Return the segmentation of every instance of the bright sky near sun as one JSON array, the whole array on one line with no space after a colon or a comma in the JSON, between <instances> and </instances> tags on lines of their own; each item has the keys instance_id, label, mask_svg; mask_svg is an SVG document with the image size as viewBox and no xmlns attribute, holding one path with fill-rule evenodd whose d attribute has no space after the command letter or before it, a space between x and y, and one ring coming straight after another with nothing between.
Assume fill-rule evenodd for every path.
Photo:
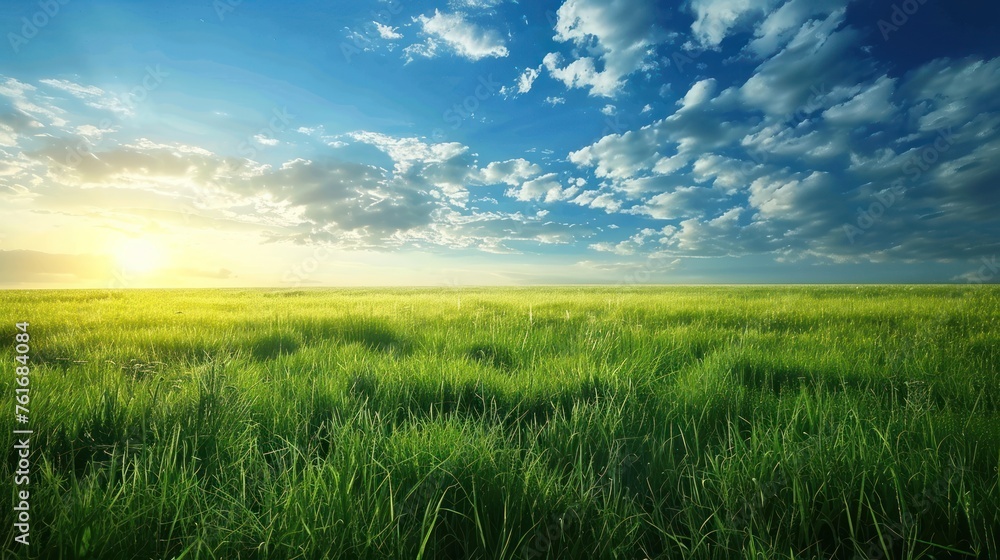
<instances>
[{"instance_id":1,"label":"bright sky near sun","mask_svg":"<svg viewBox=\"0 0 1000 560\"><path fill-rule=\"evenodd\" d=\"M689 0L674 2L631 0L508 1L502 0L295 2L216 0L161 2L47 0L0 3L0 287L431 285L594 283L888 282L995 282L1000 241L1000 10L995 2L964 0Z\"/></svg>"}]
</instances>

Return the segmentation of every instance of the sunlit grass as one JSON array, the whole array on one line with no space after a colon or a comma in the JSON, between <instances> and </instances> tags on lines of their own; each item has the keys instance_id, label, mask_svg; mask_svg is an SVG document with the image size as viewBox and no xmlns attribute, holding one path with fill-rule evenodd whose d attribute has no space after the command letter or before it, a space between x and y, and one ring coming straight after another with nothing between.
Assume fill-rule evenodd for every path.
<instances>
[{"instance_id":1,"label":"sunlit grass","mask_svg":"<svg viewBox=\"0 0 1000 560\"><path fill-rule=\"evenodd\" d=\"M1 319L11 355L16 321L30 321L32 352L32 547L21 557L44 558L792 558L934 558L998 556L1000 426L1000 290L984 287L928 287L689 288L0 292ZM0 484L12 496L14 452L8 451ZM0 441L12 451L13 414L6 414ZM14 536L10 512L1 514L10 548ZM3 375L3 395L13 395L13 375Z\"/></svg>"}]
</instances>

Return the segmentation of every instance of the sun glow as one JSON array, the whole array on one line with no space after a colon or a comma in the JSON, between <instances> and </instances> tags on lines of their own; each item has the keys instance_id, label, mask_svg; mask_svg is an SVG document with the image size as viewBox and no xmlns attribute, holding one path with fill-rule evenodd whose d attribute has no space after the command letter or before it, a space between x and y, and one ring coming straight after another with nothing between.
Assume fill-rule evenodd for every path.
<instances>
[{"instance_id":1,"label":"sun glow","mask_svg":"<svg viewBox=\"0 0 1000 560\"><path fill-rule=\"evenodd\" d=\"M134 274L150 274L162 268L166 262L165 254L161 247L152 241L141 238L132 238L124 241L116 247L114 254L118 265L123 271Z\"/></svg>"}]
</instances>

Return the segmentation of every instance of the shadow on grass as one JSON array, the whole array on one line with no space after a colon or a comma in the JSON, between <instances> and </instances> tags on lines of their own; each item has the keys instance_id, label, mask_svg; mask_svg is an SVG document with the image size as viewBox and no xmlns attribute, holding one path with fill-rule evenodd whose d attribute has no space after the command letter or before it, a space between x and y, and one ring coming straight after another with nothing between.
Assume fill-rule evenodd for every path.
<instances>
[{"instance_id":1,"label":"shadow on grass","mask_svg":"<svg viewBox=\"0 0 1000 560\"><path fill-rule=\"evenodd\" d=\"M274 332L266 334L252 341L249 346L250 355L257 361L261 361L273 359L279 356L296 352L300 348L300 343L297 337L289 333Z\"/></svg>"},{"instance_id":2,"label":"shadow on grass","mask_svg":"<svg viewBox=\"0 0 1000 560\"><path fill-rule=\"evenodd\" d=\"M477 344L470 347L463 352L464 356L471 360L497 369L503 371L510 371L516 369L519 365L516 358L512 352L504 347L492 344Z\"/></svg>"},{"instance_id":3,"label":"shadow on grass","mask_svg":"<svg viewBox=\"0 0 1000 560\"><path fill-rule=\"evenodd\" d=\"M539 422L543 423L558 415L567 418L572 416L575 408L613 398L617 391L611 382L598 378L586 379L577 384L566 385L554 393L509 393L481 380L437 381L418 379L389 384L383 383L372 373L355 373L348 379L347 394L354 402L377 412L386 418L392 418L398 424L441 416L463 416L477 419L488 416L508 425Z\"/></svg>"},{"instance_id":4,"label":"shadow on grass","mask_svg":"<svg viewBox=\"0 0 1000 560\"><path fill-rule=\"evenodd\" d=\"M389 354L404 355L409 354L412 349L412 343L381 322L370 320L349 320L344 320L312 322L301 325L298 328L305 344L312 344L330 340L345 344L358 344L370 351Z\"/></svg>"}]
</instances>

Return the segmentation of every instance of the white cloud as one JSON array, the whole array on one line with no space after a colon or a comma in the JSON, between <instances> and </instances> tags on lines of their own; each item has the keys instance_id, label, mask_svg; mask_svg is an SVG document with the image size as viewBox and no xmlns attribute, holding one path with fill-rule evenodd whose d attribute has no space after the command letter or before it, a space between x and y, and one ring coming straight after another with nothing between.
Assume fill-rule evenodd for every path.
<instances>
[{"instance_id":1,"label":"white cloud","mask_svg":"<svg viewBox=\"0 0 1000 560\"><path fill-rule=\"evenodd\" d=\"M1000 57L988 60L970 57L963 59L936 59L907 74L900 88L902 95L913 100L917 105L910 115L918 118L918 130L922 132L933 131L947 126L960 127L981 118L985 111L1000 111Z\"/></svg>"},{"instance_id":2,"label":"white cloud","mask_svg":"<svg viewBox=\"0 0 1000 560\"><path fill-rule=\"evenodd\" d=\"M773 233L758 223L752 222L748 225L742 227L739 222L745 210L739 207L735 207L710 220L694 218L682 221L679 228L667 232L660 243L677 254L697 255L705 257L742 256L748 253L770 252L775 250L776 246L773 240L767 236Z\"/></svg>"},{"instance_id":3,"label":"white cloud","mask_svg":"<svg viewBox=\"0 0 1000 560\"><path fill-rule=\"evenodd\" d=\"M45 84L68 93L80 99L88 99L96 97L100 97L106 95L105 91L95 86L85 86L65 80L57 79L40 79L39 83Z\"/></svg>"},{"instance_id":4,"label":"white cloud","mask_svg":"<svg viewBox=\"0 0 1000 560\"><path fill-rule=\"evenodd\" d=\"M681 110L685 110L700 104L710 99L715 93L717 81L713 78L703 80L699 81L692 85L687 94L678 102L681 106Z\"/></svg>"},{"instance_id":5,"label":"white cloud","mask_svg":"<svg viewBox=\"0 0 1000 560\"><path fill-rule=\"evenodd\" d=\"M762 171L762 164L751 161L745 161L708 153L700 156L693 162L691 176L699 183L712 182L713 187L730 195L735 193L759 175Z\"/></svg>"},{"instance_id":6,"label":"white cloud","mask_svg":"<svg viewBox=\"0 0 1000 560\"><path fill-rule=\"evenodd\" d=\"M597 196L597 197L590 201L589 206L595 209L603 209L607 213L613 213L619 211L622 205L623 204L610 193L604 193Z\"/></svg>"},{"instance_id":7,"label":"white cloud","mask_svg":"<svg viewBox=\"0 0 1000 560\"><path fill-rule=\"evenodd\" d=\"M476 9L488 9L493 8L501 4L507 0L450 0L449 5L454 8L459 9L465 8Z\"/></svg>"},{"instance_id":8,"label":"white cloud","mask_svg":"<svg viewBox=\"0 0 1000 560\"><path fill-rule=\"evenodd\" d=\"M845 7L852 0L790 0L769 15L755 30L755 39L747 45L747 49L759 58L763 58L772 55L785 45L794 35L797 30L811 17L818 16L825 18L834 12Z\"/></svg>"},{"instance_id":9,"label":"white cloud","mask_svg":"<svg viewBox=\"0 0 1000 560\"><path fill-rule=\"evenodd\" d=\"M544 101L549 104L553 106L563 104L566 102L565 98L561 97L547 96Z\"/></svg>"},{"instance_id":10,"label":"white cloud","mask_svg":"<svg viewBox=\"0 0 1000 560\"><path fill-rule=\"evenodd\" d=\"M457 55L474 61L489 57L508 57L508 50L502 37L497 31L483 28L467 20L462 13L443 13L436 10L432 16L421 15L413 20L421 25L422 32L430 37L424 42L407 47L406 52L409 56L417 55L427 57L433 57L437 55L440 42L446 45Z\"/></svg>"},{"instance_id":11,"label":"white cloud","mask_svg":"<svg viewBox=\"0 0 1000 560\"><path fill-rule=\"evenodd\" d=\"M717 48L733 28L755 16L762 16L779 0L692 0L690 6L696 17L691 29L701 46L711 48Z\"/></svg>"},{"instance_id":12,"label":"white cloud","mask_svg":"<svg viewBox=\"0 0 1000 560\"><path fill-rule=\"evenodd\" d=\"M266 146L275 146L279 144L279 140L275 138L262 134L258 134L253 137L255 143Z\"/></svg>"},{"instance_id":13,"label":"white cloud","mask_svg":"<svg viewBox=\"0 0 1000 560\"><path fill-rule=\"evenodd\" d=\"M538 76L540 71L540 68L527 68L518 80L518 93L525 93L529 92L535 80Z\"/></svg>"},{"instance_id":14,"label":"white cloud","mask_svg":"<svg viewBox=\"0 0 1000 560\"><path fill-rule=\"evenodd\" d=\"M0 85L0 94L14 100L25 100L29 94L35 92L37 88L30 84L25 83L13 78L7 77Z\"/></svg>"},{"instance_id":15,"label":"white cloud","mask_svg":"<svg viewBox=\"0 0 1000 560\"><path fill-rule=\"evenodd\" d=\"M51 139L50 146L25 155L25 165L49 167L47 184L34 194L43 200L37 207L89 213L107 213L112 206L125 204L129 207L115 211L124 216L142 216L154 213L162 219L176 220L188 227L235 227L265 235L266 240L331 245L347 249L393 249L406 246L468 247L490 252L514 252L511 243L563 244L587 233L585 228L553 222L545 211L528 215L502 212L457 212L441 194L449 180L483 185L485 181L518 185L522 179L537 175L542 168L523 159L494 162L479 170L465 155L466 147L449 143L429 144L414 138L397 138L380 133L360 132L345 137L374 145L409 167L393 171L362 163L340 161L333 155L287 161L275 168L236 158L225 158L194 146L160 144L145 140L105 150L91 149L89 157L67 165L65 151L73 141ZM574 195L577 187L553 190L553 175L525 182L526 193L548 186L536 199L553 201ZM0 191L21 192L13 177L20 171L0 165ZM197 219L191 222L181 210L194 205L200 210Z\"/></svg>"},{"instance_id":16,"label":"white cloud","mask_svg":"<svg viewBox=\"0 0 1000 560\"><path fill-rule=\"evenodd\" d=\"M613 105L609 104L604 106L601 110L603 114L608 116L612 116L616 114L616 107Z\"/></svg>"},{"instance_id":17,"label":"white cloud","mask_svg":"<svg viewBox=\"0 0 1000 560\"><path fill-rule=\"evenodd\" d=\"M427 143L417 137L399 137L368 131L356 131L344 136L374 146L388 155L394 162L393 170L396 176L412 185L421 186L430 190L437 190L455 204L462 206L467 202L469 195L467 188L476 178L479 173L476 169L468 147L457 142Z\"/></svg>"},{"instance_id":18,"label":"white cloud","mask_svg":"<svg viewBox=\"0 0 1000 560\"><path fill-rule=\"evenodd\" d=\"M396 164L399 171L404 172L413 164L417 162L441 163L468 152L468 147L456 142L429 144L415 137L396 137L380 133L365 131L357 131L346 135L352 139L375 146L390 156Z\"/></svg>"},{"instance_id":19,"label":"white cloud","mask_svg":"<svg viewBox=\"0 0 1000 560\"><path fill-rule=\"evenodd\" d=\"M130 115L134 112L131 107L120 98L96 86L87 86L60 79L43 79L38 82L55 89L69 94L76 98L81 100L89 107L125 115Z\"/></svg>"},{"instance_id":20,"label":"white cloud","mask_svg":"<svg viewBox=\"0 0 1000 560\"><path fill-rule=\"evenodd\" d=\"M548 53L543 59L543 65L549 72L552 77L563 82L568 89L591 87L591 94L612 97L616 94L620 86L616 77L606 72L602 73L597 71L594 60L590 58L580 58L562 67L564 59L560 53Z\"/></svg>"},{"instance_id":21,"label":"white cloud","mask_svg":"<svg viewBox=\"0 0 1000 560\"><path fill-rule=\"evenodd\" d=\"M555 41L569 42L588 53L564 65L563 57L558 53L549 53L544 57L543 64L553 77L563 82L567 88L589 88L592 96L614 97L621 91L624 79L635 71L652 67L651 58L653 47L664 40L665 34L655 26L655 15L651 5L643 0L566 0L557 12Z\"/></svg>"},{"instance_id":22,"label":"white cloud","mask_svg":"<svg viewBox=\"0 0 1000 560\"><path fill-rule=\"evenodd\" d=\"M626 179L645 169L651 168L659 158L665 136L665 130L658 122L636 131L628 131L620 135L614 134L606 136L597 142L569 154L569 161L579 166L595 166L595 176L616 179Z\"/></svg>"},{"instance_id":23,"label":"white cloud","mask_svg":"<svg viewBox=\"0 0 1000 560\"><path fill-rule=\"evenodd\" d=\"M668 235L677 229L673 226L666 226L659 230L652 228L644 228L627 239L618 243L602 242L590 245L591 249L601 252L609 252L620 255L631 255L635 254L640 250L652 244L658 244L663 235ZM609 229L617 229L617 226L611 225ZM677 260L670 264L677 264Z\"/></svg>"},{"instance_id":24,"label":"white cloud","mask_svg":"<svg viewBox=\"0 0 1000 560\"><path fill-rule=\"evenodd\" d=\"M32 129L43 128L42 124L24 112L15 107L11 111L4 113L0 113L0 146L7 146L12 147L18 145L19 135Z\"/></svg>"},{"instance_id":25,"label":"white cloud","mask_svg":"<svg viewBox=\"0 0 1000 560\"><path fill-rule=\"evenodd\" d=\"M407 63L412 62L416 57L433 58L437 57L439 53L440 43L431 36L421 43L415 43L404 48L403 51Z\"/></svg>"},{"instance_id":26,"label":"white cloud","mask_svg":"<svg viewBox=\"0 0 1000 560\"><path fill-rule=\"evenodd\" d=\"M50 125L59 128L66 126L67 122L62 116L66 114L65 110L54 104L51 99L40 99L35 86L21 82L13 78L6 78L0 85L0 95L10 98L12 106L20 113L27 116L42 126Z\"/></svg>"},{"instance_id":27,"label":"white cloud","mask_svg":"<svg viewBox=\"0 0 1000 560\"><path fill-rule=\"evenodd\" d=\"M618 211L622 205L621 201L617 200L612 193L604 192L600 190L590 190L582 192L569 202L582 206L605 210L608 213L613 213Z\"/></svg>"},{"instance_id":28,"label":"white cloud","mask_svg":"<svg viewBox=\"0 0 1000 560\"><path fill-rule=\"evenodd\" d=\"M492 162L482 169L480 173L480 179L482 183L487 185L503 183L513 186L517 185L529 178L539 174L541 171L541 167L522 158L518 158L501 162Z\"/></svg>"},{"instance_id":29,"label":"white cloud","mask_svg":"<svg viewBox=\"0 0 1000 560\"><path fill-rule=\"evenodd\" d=\"M379 35L383 39L390 40L394 40L402 38L402 35L396 31L396 29L391 27L387 25L382 24L377 21L373 23Z\"/></svg>"},{"instance_id":30,"label":"white cloud","mask_svg":"<svg viewBox=\"0 0 1000 560\"><path fill-rule=\"evenodd\" d=\"M516 94L521 94L528 93L531 89L534 82L540 74L541 66L537 68L526 68L519 77L515 86L511 87L505 86L500 89L500 93L506 97Z\"/></svg>"},{"instance_id":31,"label":"white cloud","mask_svg":"<svg viewBox=\"0 0 1000 560\"><path fill-rule=\"evenodd\" d=\"M564 188L557 178L559 174L549 173L525 182L518 188L511 188L504 194L521 201L541 200L547 203L570 199L580 190L576 187L570 187Z\"/></svg>"},{"instance_id":32,"label":"white cloud","mask_svg":"<svg viewBox=\"0 0 1000 560\"><path fill-rule=\"evenodd\" d=\"M661 193L652 197L643 204L632 209L631 213L646 215L656 219L663 219L667 220L702 215L709 203L719 198L719 193L713 189L702 187L679 187L671 192Z\"/></svg>"},{"instance_id":33,"label":"white cloud","mask_svg":"<svg viewBox=\"0 0 1000 560\"><path fill-rule=\"evenodd\" d=\"M837 125L861 125L878 123L889 120L898 109L892 104L891 99L895 91L895 80L887 76L883 76L866 89L863 89L851 99L840 104L831 107L823 112L823 118Z\"/></svg>"},{"instance_id":34,"label":"white cloud","mask_svg":"<svg viewBox=\"0 0 1000 560\"><path fill-rule=\"evenodd\" d=\"M872 61L862 55L859 45L860 32L850 26L841 28L845 14L844 10L837 10L824 20L804 24L786 48L759 66L754 74L740 89L742 100L750 107L762 110L772 117L785 118L798 113L806 113L825 108L823 103L840 102L833 94L838 93L836 86L845 85L849 88L864 80L873 70Z\"/></svg>"}]
</instances>

